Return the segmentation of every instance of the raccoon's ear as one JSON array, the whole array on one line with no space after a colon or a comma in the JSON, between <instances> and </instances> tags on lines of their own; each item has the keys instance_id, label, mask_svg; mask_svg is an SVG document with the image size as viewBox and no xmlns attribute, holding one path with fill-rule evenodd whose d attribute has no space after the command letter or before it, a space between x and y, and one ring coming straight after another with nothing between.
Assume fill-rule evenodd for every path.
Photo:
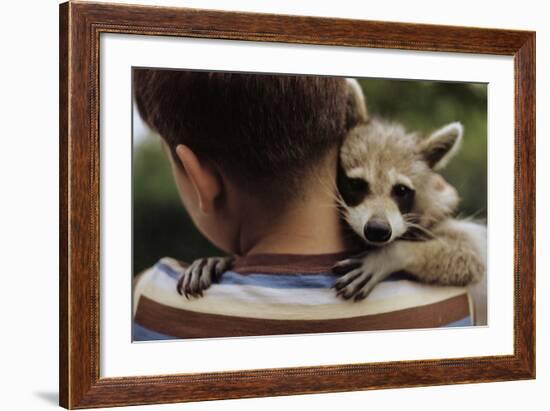
<instances>
[{"instance_id":1,"label":"raccoon's ear","mask_svg":"<svg viewBox=\"0 0 550 411\"><path fill-rule=\"evenodd\" d=\"M420 154L430 167L435 170L443 168L448 162L458 151L462 142L463 130L462 124L458 122L452 122L435 131L427 138L420 142L418 150Z\"/></svg>"},{"instance_id":2,"label":"raccoon's ear","mask_svg":"<svg viewBox=\"0 0 550 411\"><path fill-rule=\"evenodd\" d=\"M347 129L349 130L359 124L368 121L368 113L365 96L359 83L356 79L350 78L346 79L348 93L347 102L347 110L346 115Z\"/></svg>"}]
</instances>

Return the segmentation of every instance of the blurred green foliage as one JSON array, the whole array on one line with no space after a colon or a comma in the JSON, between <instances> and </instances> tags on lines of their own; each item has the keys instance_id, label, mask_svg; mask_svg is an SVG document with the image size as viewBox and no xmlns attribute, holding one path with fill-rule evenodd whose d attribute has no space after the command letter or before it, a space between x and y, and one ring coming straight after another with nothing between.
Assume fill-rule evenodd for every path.
<instances>
[{"instance_id":1,"label":"blurred green foliage","mask_svg":"<svg viewBox=\"0 0 550 411\"><path fill-rule=\"evenodd\" d=\"M377 79L359 79L366 96L369 113L378 115L403 123L408 130L426 134L450 122L459 121L464 125L465 133L461 150L442 173L447 180L457 188L461 196L460 215L486 219L487 189L487 86L483 84L472 84L445 82ZM200 257L223 254L197 231L182 205L173 180L168 159L162 150L159 137L151 135L138 143L134 142L133 173L133 207L134 273L138 273L150 266L163 256L170 256L186 261L191 261Z\"/></svg>"}]
</instances>

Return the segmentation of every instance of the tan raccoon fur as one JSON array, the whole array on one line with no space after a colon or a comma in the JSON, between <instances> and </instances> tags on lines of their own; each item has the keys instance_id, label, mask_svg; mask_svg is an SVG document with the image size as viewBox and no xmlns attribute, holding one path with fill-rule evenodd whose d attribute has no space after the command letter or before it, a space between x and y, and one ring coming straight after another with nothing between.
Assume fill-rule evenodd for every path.
<instances>
[{"instance_id":1,"label":"tan raccoon fur","mask_svg":"<svg viewBox=\"0 0 550 411\"><path fill-rule=\"evenodd\" d=\"M485 274L486 226L471 221L452 218L459 202L458 193L436 171L444 166L458 150L462 139L463 129L461 123L450 123L423 139L414 133L409 133L399 124L376 118L371 118L352 129L344 140L340 153L338 187L341 197L341 207L343 218L356 234L364 240L367 246L365 255L345 260L335 266L334 271L344 275L333 285L339 295L346 299L352 298L357 301L365 298L379 282L395 272L404 271L427 283L462 286L478 282Z\"/></svg>"}]
</instances>

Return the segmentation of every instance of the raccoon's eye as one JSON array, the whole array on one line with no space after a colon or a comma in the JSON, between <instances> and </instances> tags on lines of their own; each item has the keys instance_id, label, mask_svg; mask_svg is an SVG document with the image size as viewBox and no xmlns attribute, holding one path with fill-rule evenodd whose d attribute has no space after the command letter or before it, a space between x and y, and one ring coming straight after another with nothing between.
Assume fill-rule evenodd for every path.
<instances>
[{"instance_id":1,"label":"raccoon's eye","mask_svg":"<svg viewBox=\"0 0 550 411\"><path fill-rule=\"evenodd\" d=\"M393 193L396 197L401 198L409 196L413 193L412 189L402 184L396 184L393 188Z\"/></svg>"},{"instance_id":2,"label":"raccoon's eye","mask_svg":"<svg viewBox=\"0 0 550 411\"><path fill-rule=\"evenodd\" d=\"M343 173L338 173L338 188L343 200L348 206L352 207L356 206L361 203L364 199L369 193L369 187L368 182L362 179L356 178L350 178Z\"/></svg>"},{"instance_id":3,"label":"raccoon's eye","mask_svg":"<svg viewBox=\"0 0 550 411\"><path fill-rule=\"evenodd\" d=\"M359 194L367 195L369 191L369 187L368 182L362 179L356 178L352 178L348 179L348 186L350 191L354 193Z\"/></svg>"},{"instance_id":4,"label":"raccoon's eye","mask_svg":"<svg viewBox=\"0 0 550 411\"><path fill-rule=\"evenodd\" d=\"M396 184L392 190L392 194L397 203L398 206L401 212L404 213L410 212L414 204L415 192L414 190L402 184Z\"/></svg>"}]
</instances>

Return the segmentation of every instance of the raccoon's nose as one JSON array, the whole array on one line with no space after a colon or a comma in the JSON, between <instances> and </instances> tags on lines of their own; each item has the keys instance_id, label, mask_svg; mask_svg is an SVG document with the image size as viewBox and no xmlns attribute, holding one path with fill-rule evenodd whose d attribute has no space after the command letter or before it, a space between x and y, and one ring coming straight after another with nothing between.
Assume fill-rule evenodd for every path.
<instances>
[{"instance_id":1,"label":"raccoon's nose","mask_svg":"<svg viewBox=\"0 0 550 411\"><path fill-rule=\"evenodd\" d=\"M391 227L387 221L380 219L370 219L364 228L364 234L366 239L370 242L377 243L381 243L385 242L390 239L392 232Z\"/></svg>"}]
</instances>

